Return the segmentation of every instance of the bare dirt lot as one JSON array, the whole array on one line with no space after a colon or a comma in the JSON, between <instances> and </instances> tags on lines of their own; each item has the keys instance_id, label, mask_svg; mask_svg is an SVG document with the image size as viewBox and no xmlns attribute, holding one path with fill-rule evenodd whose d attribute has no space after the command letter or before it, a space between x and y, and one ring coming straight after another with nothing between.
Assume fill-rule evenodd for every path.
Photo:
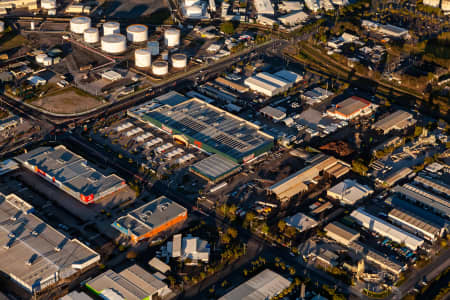
<instances>
[{"instance_id":1,"label":"bare dirt lot","mask_svg":"<svg viewBox=\"0 0 450 300\"><path fill-rule=\"evenodd\" d=\"M38 107L39 107L50 112L56 113L67 114L83 112L92 109L101 105L102 103L101 101L95 98L73 88L69 88L59 93L42 98L38 99L31 104Z\"/></svg>"}]
</instances>

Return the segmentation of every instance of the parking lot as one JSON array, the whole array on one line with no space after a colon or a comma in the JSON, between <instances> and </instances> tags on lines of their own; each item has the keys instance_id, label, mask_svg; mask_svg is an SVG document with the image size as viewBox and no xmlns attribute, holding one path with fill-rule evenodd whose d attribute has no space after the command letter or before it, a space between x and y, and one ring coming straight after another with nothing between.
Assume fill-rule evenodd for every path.
<instances>
[{"instance_id":1,"label":"parking lot","mask_svg":"<svg viewBox=\"0 0 450 300\"><path fill-rule=\"evenodd\" d=\"M186 167L197 161L206 157L205 153L193 147L184 145L176 140L170 135L159 129L127 117L118 121L114 122L111 126L100 128L97 133L92 133L91 136L98 144L107 146L114 152L134 161L138 167L154 170L156 175L163 175Z\"/></svg>"}]
</instances>

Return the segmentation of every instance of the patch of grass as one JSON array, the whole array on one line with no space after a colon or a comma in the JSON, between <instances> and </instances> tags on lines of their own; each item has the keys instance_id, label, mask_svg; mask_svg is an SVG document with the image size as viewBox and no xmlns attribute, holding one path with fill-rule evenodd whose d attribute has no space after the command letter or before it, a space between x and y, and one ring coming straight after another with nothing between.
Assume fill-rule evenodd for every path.
<instances>
[{"instance_id":1,"label":"patch of grass","mask_svg":"<svg viewBox=\"0 0 450 300\"><path fill-rule=\"evenodd\" d=\"M27 41L23 36L19 35L12 31L8 31L3 34L0 38L0 51L5 51L22 46L27 43Z\"/></svg>"}]
</instances>

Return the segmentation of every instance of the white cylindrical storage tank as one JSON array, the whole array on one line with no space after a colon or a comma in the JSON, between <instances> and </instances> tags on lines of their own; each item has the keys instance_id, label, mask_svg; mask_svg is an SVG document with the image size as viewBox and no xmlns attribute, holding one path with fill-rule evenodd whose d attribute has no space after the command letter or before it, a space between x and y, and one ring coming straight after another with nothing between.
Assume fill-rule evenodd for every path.
<instances>
[{"instance_id":1,"label":"white cylindrical storage tank","mask_svg":"<svg viewBox=\"0 0 450 300\"><path fill-rule=\"evenodd\" d=\"M177 53L178 54L173 54L171 58L173 68L185 68L187 65L187 57L185 54Z\"/></svg>"},{"instance_id":2,"label":"white cylindrical storage tank","mask_svg":"<svg viewBox=\"0 0 450 300\"><path fill-rule=\"evenodd\" d=\"M165 61L155 61L152 66L152 73L155 75L159 76L163 76L168 74L168 63Z\"/></svg>"},{"instance_id":3,"label":"white cylindrical storage tank","mask_svg":"<svg viewBox=\"0 0 450 300\"><path fill-rule=\"evenodd\" d=\"M56 7L56 0L41 0L41 6L42 8L48 10L57 8Z\"/></svg>"},{"instance_id":4,"label":"white cylindrical storage tank","mask_svg":"<svg viewBox=\"0 0 450 300\"><path fill-rule=\"evenodd\" d=\"M75 17L71 19L70 24L70 31L78 34L83 34L85 30L91 27L91 19L88 17Z\"/></svg>"},{"instance_id":5,"label":"white cylindrical storage tank","mask_svg":"<svg viewBox=\"0 0 450 300\"><path fill-rule=\"evenodd\" d=\"M169 56L169 52L166 50L162 52L161 53L161 58L166 61L168 61Z\"/></svg>"},{"instance_id":6,"label":"white cylindrical storage tank","mask_svg":"<svg viewBox=\"0 0 450 300\"><path fill-rule=\"evenodd\" d=\"M44 60L44 59L48 57L47 54L43 53L36 55L36 57L35 58L37 63L42 64L43 64Z\"/></svg>"},{"instance_id":7,"label":"white cylindrical storage tank","mask_svg":"<svg viewBox=\"0 0 450 300\"><path fill-rule=\"evenodd\" d=\"M127 40L133 43L138 43L147 41L148 37L148 27L144 25L138 24L134 25L132 25L128 26L126 30L127 36Z\"/></svg>"},{"instance_id":8,"label":"white cylindrical storage tank","mask_svg":"<svg viewBox=\"0 0 450 300\"><path fill-rule=\"evenodd\" d=\"M90 28L89 28L84 31L84 41L87 43L97 43L99 40L99 32L97 28L92 27Z\"/></svg>"},{"instance_id":9,"label":"white cylindrical storage tank","mask_svg":"<svg viewBox=\"0 0 450 300\"><path fill-rule=\"evenodd\" d=\"M146 68L150 67L151 63L151 53L149 49L144 48L142 49L137 49L135 52L135 63L136 67L145 68Z\"/></svg>"},{"instance_id":10,"label":"white cylindrical storage tank","mask_svg":"<svg viewBox=\"0 0 450 300\"><path fill-rule=\"evenodd\" d=\"M203 15L203 11L201 6L199 5L193 5L185 8L186 12L186 15L189 17L198 17Z\"/></svg>"},{"instance_id":11,"label":"white cylindrical storage tank","mask_svg":"<svg viewBox=\"0 0 450 300\"><path fill-rule=\"evenodd\" d=\"M151 54L152 55L154 56L159 55L159 42L157 41L149 41L147 44L148 49L150 50Z\"/></svg>"},{"instance_id":12,"label":"white cylindrical storage tank","mask_svg":"<svg viewBox=\"0 0 450 300\"><path fill-rule=\"evenodd\" d=\"M43 59L43 63L41 63L45 66L48 66L52 65L52 58L47 56Z\"/></svg>"},{"instance_id":13,"label":"white cylindrical storage tank","mask_svg":"<svg viewBox=\"0 0 450 300\"><path fill-rule=\"evenodd\" d=\"M103 35L107 35L118 34L120 33L120 23L118 22L111 21L103 24Z\"/></svg>"},{"instance_id":14,"label":"white cylindrical storage tank","mask_svg":"<svg viewBox=\"0 0 450 300\"><path fill-rule=\"evenodd\" d=\"M199 3L199 1L197 0L185 0L184 2L184 6L187 7L195 5Z\"/></svg>"},{"instance_id":15,"label":"white cylindrical storage tank","mask_svg":"<svg viewBox=\"0 0 450 300\"><path fill-rule=\"evenodd\" d=\"M117 54L122 53L127 50L126 49L126 39L124 35L118 34L112 34L114 35L109 35L101 37L101 49L105 52L113 54Z\"/></svg>"},{"instance_id":16,"label":"white cylindrical storage tank","mask_svg":"<svg viewBox=\"0 0 450 300\"><path fill-rule=\"evenodd\" d=\"M176 47L179 45L180 41L180 32L178 29L172 28L168 28L164 33L164 37L165 43L167 47Z\"/></svg>"},{"instance_id":17,"label":"white cylindrical storage tank","mask_svg":"<svg viewBox=\"0 0 450 300\"><path fill-rule=\"evenodd\" d=\"M30 30L34 31L35 29L35 23L36 22L32 21L30 23Z\"/></svg>"},{"instance_id":18,"label":"white cylindrical storage tank","mask_svg":"<svg viewBox=\"0 0 450 300\"><path fill-rule=\"evenodd\" d=\"M0 21L0 32L3 32L5 29L5 25L4 21Z\"/></svg>"}]
</instances>

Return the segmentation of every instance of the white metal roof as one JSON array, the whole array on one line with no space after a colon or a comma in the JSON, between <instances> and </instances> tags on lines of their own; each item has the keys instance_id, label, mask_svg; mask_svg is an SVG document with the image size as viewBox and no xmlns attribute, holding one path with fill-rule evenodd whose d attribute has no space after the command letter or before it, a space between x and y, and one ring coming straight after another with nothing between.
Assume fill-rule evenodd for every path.
<instances>
[{"instance_id":1,"label":"white metal roof","mask_svg":"<svg viewBox=\"0 0 450 300\"><path fill-rule=\"evenodd\" d=\"M370 230L378 233L383 236L387 237L398 243L404 243L406 247L410 248L411 250L415 250L423 244L423 240L383 220L370 214L363 209L359 208L353 211L351 215L354 219L364 227Z\"/></svg>"},{"instance_id":2,"label":"white metal roof","mask_svg":"<svg viewBox=\"0 0 450 300\"><path fill-rule=\"evenodd\" d=\"M263 300L270 299L281 292L285 289L290 286L290 281L286 279L280 275L268 269L266 269L242 284L232 290L220 298L218 300Z\"/></svg>"}]
</instances>

